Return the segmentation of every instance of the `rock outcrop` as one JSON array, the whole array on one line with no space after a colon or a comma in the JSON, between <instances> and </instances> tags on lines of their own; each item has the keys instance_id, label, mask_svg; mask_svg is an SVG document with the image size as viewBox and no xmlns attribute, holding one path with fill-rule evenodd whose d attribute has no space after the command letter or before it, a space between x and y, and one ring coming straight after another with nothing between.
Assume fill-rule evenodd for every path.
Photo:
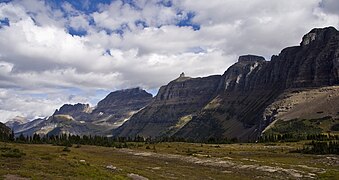
<instances>
[{"instance_id":1,"label":"rock outcrop","mask_svg":"<svg viewBox=\"0 0 339 180\"><path fill-rule=\"evenodd\" d=\"M251 55L243 55L239 57L238 62L246 62L244 63L249 62L261 62L265 61L265 58L261 56Z\"/></svg>"}]
</instances>

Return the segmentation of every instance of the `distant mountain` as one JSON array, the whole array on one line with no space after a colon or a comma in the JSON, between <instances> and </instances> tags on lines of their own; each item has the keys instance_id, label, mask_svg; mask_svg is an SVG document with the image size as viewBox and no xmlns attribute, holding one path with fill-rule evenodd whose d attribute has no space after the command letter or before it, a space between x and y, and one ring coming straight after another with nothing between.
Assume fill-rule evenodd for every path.
<instances>
[{"instance_id":1,"label":"distant mountain","mask_svg":"<svg viewBox=\"0 0 339 180\"><path fill-rule=\"evenodd\" d=\"M78 120L79 119L86 119L86 116L91 113L92 109L89 105L90 104L84 104L78 103L73 105L71 104L64 104L60 109L55 111L53 115L55 116L58 115L69 115L75 118L76 116Z\"/></svg>"},{"instance_id":2,"label":"distant mountain","mask_svg":"<svg viewBox=\"0 0 339 180\"><path fill-rule=\"evenodd\" d=\"M97 107L93 111L91 114L92 119L96 119L95 123L99 125L102 124L109 124L115 128L120 126L132 116L132 115L148 105L153 99L153 95L139 88L134 88L132 89L128 89L116 91L111 93L98 103Z\"/></svg>"},{"instance_id":3,"label":"distant mountain","mask_svg":"<svg viewBox=\"0 0 339 180\"><path fill-rule=\"evenodd\" d=\"M42 134L60 134L62 133L84 135L111 135L111 130L117 128L126 121L136 112L143 108L152 101L152 95L139 88L132 88L134 89L119 90L111 93L98 103L97 107L92 108L87 104L78 103L73 105L69 104L65 104L57 110L50 117L43 119L38 119L25 123L17 123L9 122L8 125L13 128L16 135L24 134L25 135L31 135L35 133Z\"/></svg>"},{"instance_id":4,"label":"distant mountain","mask_svg":"<svg viewBox=\"0 0 339 180\"><path fill-rule=\"evenodd\" d=\"M313 118L297 114L297 111L304 111L304 114L317 114L317 108L309 108L306 112L302 109L294 109L300 104L321 108L316 102L311 102L313 94L317 92L319 97L331 96L330 101L332 110L319 113L317 117L330 116L331 125L339 124L339 102L337 90L339 83L339 32L333 27L319 29L314 29L304 36L299 46L285 48L279 55L272 56L271 61L265 61L263 57L251 55L240 56L238 62L233 65L221 76L214 76L203 78L179 78L162 87L152 103L137 113L127 122L112 132L116 136L150 136L154 137L165 136L172 136L201 141L211 138L219 139L226 138L237 138L243 141L253 140L259 137L266 128L274 122L281 121L279 111L283 105L288 107L285 111L293 110L295 115L283 120L292 122L299 118ZM302 101L287 100L295 91L303 93L315 90L309 93L311 97L307 97ZM330 87L332 93L321 89L325 87ZM325 127L322 131L330 128Z\"/></svg>"},{"instance_id":5,"label":"distant mountain","mask_svg":"<svg viewBox=\"0 0 339 180\"><path fill-rule=\"evenodd\" d=\"M16 117L10 120L5 123L6 126L11 128L12 129L16 129L23 124L27 123L28 122L26 118L24 117L16 116Z\"/></svg>"},{"instance_id":6,"label":"distant mountain","mask_svg":"<svg viewBox=\"0 0 339 180\"><path fill-rule=\"evenodd\" d=\"M47 119L43 119L39 118L40 119L36 119L28 122L26 122L10 121L5 124L13 130L15 135L17 136L21 134L30 135L35 133L40 127L40 123L44 122Z\"/></svg>"}]
</instances>

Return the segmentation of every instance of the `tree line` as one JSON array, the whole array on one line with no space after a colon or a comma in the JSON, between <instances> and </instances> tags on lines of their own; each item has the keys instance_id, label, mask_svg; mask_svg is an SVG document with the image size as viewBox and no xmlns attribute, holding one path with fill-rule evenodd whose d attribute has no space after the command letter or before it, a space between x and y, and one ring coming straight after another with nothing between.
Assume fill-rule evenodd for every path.
<instances>
[{"instance_id":1,"label":"tree line","mask_svg":"<svg viewBox=\"0 0 339 180\"><path fill-rule=\"evenodd\" d=\"M308 135L300 134L296 134L288 133L286 134L266 134L260 137L259 136L258 142L266 143L267 142L296 142L306 140L327 141L336 140L339 140L339 135L331 134L330 133L326 134L306 134Z\"/></svg>"},{"instance_id":2,"label":"tree line","mask_svg":"<svg viewBox=\"0 0 339 180\"><path fill-rule=\"evenodd\" d=\"M0 141L19 143L32 144L50 144L64 146L72 146L73 144L86 145L91 145L111 147L126 147L126 142L142 142L152 144L163 142L182 142L195 143L218 144L224 144L237 143L239 139L235 138L227 139L229 138L209 138L203 141L199 141L192 139L187 139L180 137L159 137L155 138L153 137L149 137L145 138L141 136L137 136L133 138L131 137L113 137L85 135L80 136L80 135L63 134L57 135L44 135L34 134L30 136L21 134L15 138L13 131L12 134L0 134Z\"/></svg>"},{"instance_id":3,"label":"tree line","mask_svg":"<svg viewBox=\"0 0 339 180\"><path fill-rule=\"evenodd\" d=\"M90 145L110 147L122 148L126 148L137 145L129 142L142 142L152 144L160 142L188 142L199 143L222 144L236 143L239 141L235 138L230 139L224 138L225 139L210 138L205 141L201 142L196 141L177 137L170 137L154 138L150 137L146 138L139 136L133 138L129 137L114 137L83 135L83 136L67 134L53 135L44 135L34 134L31 136L26 136L22 134L17 137L14 137L14 133L2 133L0 130L0 141L9 142L31 144L50 144L54 145L70 147L75 144L78 145ZM321 154L338 154L339 150L339 135L327 134L315 134L303 136L292 134L270 134L261 136L258 140L259 143L278 142L292 142L306 140L312 140L312 143L306 143L303 148L297 151L302 153Z\"/></svg>"},{"instance_id":4,"label":"tree line","mask_svg":"<svg viewBox=\"0 0 339 180\"><path fill-rule=\"evenodd\" d=\"M302 149L296 151L299 152L309 154L335 154L339 155L339 141L313 141L309 143L306 143Z\"/></svg>"}]
</instances>

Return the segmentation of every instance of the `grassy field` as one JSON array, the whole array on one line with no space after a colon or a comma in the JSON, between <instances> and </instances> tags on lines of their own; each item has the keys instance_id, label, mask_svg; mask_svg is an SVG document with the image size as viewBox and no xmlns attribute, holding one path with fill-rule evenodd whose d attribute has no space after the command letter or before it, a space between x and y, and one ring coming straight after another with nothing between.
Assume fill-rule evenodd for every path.
<instances>
[{"instance_id":1,"label":"grassy field","mask_svg":"<svg viewBox=\"0 0 339 180\"><path fill-rule=\"evenodd\" d=\"M231 144L219 145L207 144L173 143L145 144L144 143L134 144L133 148L124 149L120 149L92 146L71 147L69 152L64 150L64 147L48 145L36 145L18 144L0 143L1 154L0 159L0 178L5 179L16 179L20 178L41 179L141 179L145 178L152 179L339 179L339 156L335 155L309 155L289 152L302 147L302 143L251 144ZM23 153L20 157L11 157L6 156L6 151L16 149Z\"/></svg>"}]
</instances>

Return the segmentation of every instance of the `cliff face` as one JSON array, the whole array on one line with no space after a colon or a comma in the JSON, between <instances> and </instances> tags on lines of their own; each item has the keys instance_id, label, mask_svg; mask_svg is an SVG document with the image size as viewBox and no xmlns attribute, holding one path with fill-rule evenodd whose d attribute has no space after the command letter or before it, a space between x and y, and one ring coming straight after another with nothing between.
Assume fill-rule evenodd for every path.
<instances>
[{"instance_id":1,"label":"cliff face","mask_svg":"<svg viewBox=\"0 0 339 180\"><path fill-rule=\"evenodd\" d=\"M275 94L279 93L279 89L263 88L259 87L261 78L257 76L269 64L261 56L247 55L245 56L240 56L238 62L229 68L222 76L218 86L218 94L193 117L191 121L174 134L174 136L195 140L207 140L210 138L220 139L225 137L232 138L242 138L252 136L253 131L258 131L259 122L261 117L260 112L263 108L269 104L270 100L274 99Z\"/></svg>"},{"instance_id":2,"label":"cliff face","mask_svg":"<svg viewBox=\"0 0 339 180\"><path fill-rule=\"evenodd\" d=\"M297 88L305 89L328 86L339 84L339 32L334 28L330 27L322 29L314 29L304 36L299 46L285 48L278 56L272 56L271 61L266 61L263 57L251 55L240 56L238 62L232 66L221 76L213 76L205 78L189 78L182 76L165 86L161 87L153 103L133 116L130 120L113 133L117 136L173 136L196 140L206 140L210 138L237 138L244 141L256 139L261 133L273 120L264 110L276 101L279 96L287 90Z\"/></svg>"},{"instance_id":3,"label":"cliff face","mask_svg":"<svg viewBox=\"0 0 339 180\"><path fill-rule=\"evenodd\" d=\"M224 92L230 92L247 91L256 88L258 82L257 81L261 78L257 76L260 71L267 65L267 63L263 57L252 55L246 55L244 56L240 56L238 60L238 62L233 65L223 74L222 79L220 83L219 88L221 94Z\"/></svg>"},{"instance_id":4,"label":"cliff face","mask_svg":"<svg viewBox=\"0 0 339 180\"><path fill-rule=\"evenodd\" d=\"M167 85L161 87L153 102L148 106L136 114L132 116L132 118L112 133L117 136L134 136L139 135L147 137L150 136L154 137L164 135L168 135L174 132L177 126L179 126L192 116L210 101L216 93L221 76L213 76L202 78L192 78L181 76Z\"/></svg>"},{"instance_id":5,"label":"cliff face","mask_svg":"<svg viewBox=\"0 0 339 180\"><path fill-rule=\"evenodd\" d=\"M300 46L286 48L277 56L272 56L271 61L265 62L257 58L248 56L239 58L239 62L229 68L224 74L219 87L220 91L219 95L204 108L200 113L178 132L174 135L180 137L203 140L213 137L213 138L236 137L242 140L252 140L259 136L264 128L274 120L270 117L264 115L265 108L275 101L278 96L288 89L297 88L310 88L328 86L339 84L339 78L338 74L339 66L339 32L335 29L330 27L322 29L314 29L309 33L304 36Z\"/></svg>"},{"instance_id":6,"label":"cliff face","mask_svg":"<svg viewBox=\"0 0 339 180\"><path fill-rule=\"evenodd\" d=\"M339 80L338 72L339 68L338 64L339 60L339 35L337 30L332 27L321 29L314 29L309 33L304 36L300 46L287 48L282 51L278 56L273 56L269 65L260 75L267 78L261 81L261 84L268 83L280 84L282 88L312 87L326 86L330 85L337 84Z\"/></svg>"},{"instance_id":7,"label":"cliff face","mask_svg":"<svg viewBox=\"0 0 339 180\"><path fill-rule=\"evenodd\" d=\"M265 62L262 58L255 56L248 55L246 56L240 56L238 63L230 67L223 75L224 81L224 87L229 90L229 85L236 85L235 89L231 87L231 90L241 91L255 90L265 88L271 88L275 87L281 89L304 87L308 87L327 86L337 84L339 80L339 35L337 30L332 27L321 29L314 29L304 36L300 46L284 48L278 56L274 55L269 62Z\"/></svg>"}]
</instances>

